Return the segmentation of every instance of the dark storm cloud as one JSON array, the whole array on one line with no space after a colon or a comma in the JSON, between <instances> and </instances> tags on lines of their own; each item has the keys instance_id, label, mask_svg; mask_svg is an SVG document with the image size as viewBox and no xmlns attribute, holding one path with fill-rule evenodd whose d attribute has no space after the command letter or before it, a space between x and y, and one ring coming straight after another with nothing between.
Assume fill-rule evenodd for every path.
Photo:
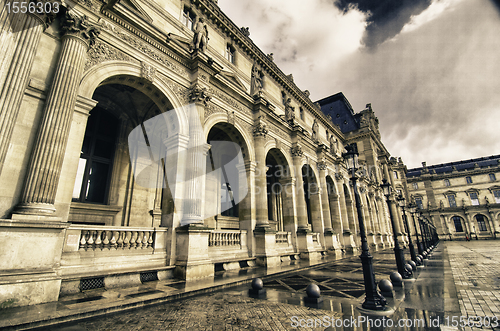
<instances>
[{"instance_id":1,"label":"dark storm cloud","mask_svg":"<svg viewBox=\"0 0 500 331\"><path fill-rule=\"evenodd\" d=\"M335 0L335 5L345 13L353 9L357 9L367 14L367 27L362 41L365 46L372 48L397 35L410 20L412 16L420 14L423 11L431 4L432 0L382 0L378 1L370 0Z\"/></svg>"}]
</instances>

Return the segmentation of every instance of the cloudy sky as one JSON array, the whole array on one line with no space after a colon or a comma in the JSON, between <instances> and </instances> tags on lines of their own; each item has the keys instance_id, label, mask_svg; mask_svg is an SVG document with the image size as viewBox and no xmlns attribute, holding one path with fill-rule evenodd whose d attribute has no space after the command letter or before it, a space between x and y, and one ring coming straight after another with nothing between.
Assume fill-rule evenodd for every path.
<instances>
[{"instance_id":1,"label":"cloudy sky","mask_svg":"<svg viewBox=\"0 0 500 331\"><path fill-rule=\"evenodd\" d=\"M342 91L357 113L370 103L379 119L382 139L392 156L401 156L409 168L420 166L422 161L427 161L427 165L500 154L500 0L303 0L219 0L219 7L239 26L250 27L250 38L266 53L273 53L275 61L286 74L292 73L297 86L303 90L309 89L313 101Z\"/></svg>"}]
</instances>

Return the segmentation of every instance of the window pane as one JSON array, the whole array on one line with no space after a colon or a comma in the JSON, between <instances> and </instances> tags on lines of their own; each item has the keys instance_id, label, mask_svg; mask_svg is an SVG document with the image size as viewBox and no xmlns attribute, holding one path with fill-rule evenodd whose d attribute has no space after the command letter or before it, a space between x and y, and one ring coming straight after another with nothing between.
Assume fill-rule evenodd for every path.
<instances>
[{"instance_id":1,"label":"window pane","mask_svg":"<svg viewBox=\"0 0 500 331\"><path fill-rule=\"evenodd\" d=\"M455 196L453 195L448 195L448 199L450 207L456 207L456 205Z\"/></svg>"},{"instance_id":2,"label":"window pane","mask_svg":"<svg viewBox=\"0 0 500 331\"><path fill-rule=\"evenodd\" d=\"M496 175L494 174L489 174L489 177L491 181L496 181Z\"/></svg>"},{"instance_id":3,"label":"window pane","mask_svg":"<svg viewBox=\"0 0 500 331\"><path fill-rule=\"evenodd\" d=\"M466 176L466 180L467 184L471 184L472 183L472 179L469 175L467 178Z\"/></svg>"},{"instance_id":4,"label":"window pane","mask_svg":"<svg viewBox=\"0 0 500 331\"><path fill-rule=\"evenodd\" d=\"M474 193L470 193L471 203L473 205L479 205L479 202L478 198L477 193L472 192Z\"/></svg>"},{"instance_id":5,"label":"window pane","mask_svg":"<svg viewBox=\"0 0 500 331\"><path fill-rule=\"evenodd\" d=\"M418 189L418 183L413 183L413 187L414 189Z\"/></svg>"},{"instance_id":6,"label":"window pane","mask_svg":"<svg viewBox=\"0 0 500 331\"><path fill-rule=\"evenodd\" d=\"M495 201L496 203L500 203L500 190L496 190L492 193L494 193Z\"/></svg>"},{"instance_id":7,"label":"window pane","mask_svg":"<svg viewBox=\"0 0 500 331\"><path fill-rule=\"evenodd\" d=\"M111 159L113 155L114 149L114 143L112 142L100 139L96 139L96 142L93 155L95 156L102 157L107 159Z\"/></svg>"},{"instance_id":8,"label":"window pane","mask_svg":"<svg viewBox=\"0 0 500 331\"><path fill-rule=\"evenodd\" d=\"M456 232L463 232L463 229L461 219L460 217L453 217L454 224L455 226Z\"/></svg>"},{"instance_id":9,"label":"window pane","mask_svg":"<svg viewBox=\"0 0 500 331\"><path fill-rule=\"evenodd\" d=\"M104 163L96 162L92 162L86 195L86 201L89 202L104 203L104 197L105 197L109 165Z\"/></svg>"},{"instance_id":10,"label":"window pane","mask_svg":"<svg viewBox=\"0 0 500 331\"><path fill-rule=\"evenodd\" d=\"M417 206L419 209L423 209L423 205L422 200L421 198L416 198L415 201L417 205Z\"/></svg>"},{"instance_id":11,"label":"window pane","mask_svg":"<svg viewBox=\"0 0 500 331\"><path fill-rule=\"evenodd\" d=\"M77 200L80 198L80 194L82 187L83 180L85 169L87 163L87 159L80 158L78 165L78 168L76 176L72 197L73 200Z\"/></svg>"},{"instance_id":12,"label":"window pane","mask_svg":"<svg viewBox=\"0 0 500 331\"><path fill-rule=\"evenodd\" d=\"M444 185L446 186L450 186L450 181L447 179L444 180Z\"/></svg>"}]
</instances>

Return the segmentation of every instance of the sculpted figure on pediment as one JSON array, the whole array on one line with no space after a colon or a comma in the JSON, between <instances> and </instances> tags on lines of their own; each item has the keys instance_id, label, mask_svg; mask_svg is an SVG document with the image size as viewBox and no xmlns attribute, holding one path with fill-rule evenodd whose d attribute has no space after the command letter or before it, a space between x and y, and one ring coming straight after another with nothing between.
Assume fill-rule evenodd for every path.
<instances>
[{"instance_id":1,"label":"sculpted figure on pediment","mask_svg":"<svg viewBox=\"0 0 500 331\"><path fill-rule=\"evenodd\" d=\"M193 30L194 32L193 46L194 50L196 50L200 49L204 52L205 52L207 47L209 38L208 35L208 29L206 23L205 23L203 18L198 18L200 19L196 22Z\"/></svg>"}]
</instances>

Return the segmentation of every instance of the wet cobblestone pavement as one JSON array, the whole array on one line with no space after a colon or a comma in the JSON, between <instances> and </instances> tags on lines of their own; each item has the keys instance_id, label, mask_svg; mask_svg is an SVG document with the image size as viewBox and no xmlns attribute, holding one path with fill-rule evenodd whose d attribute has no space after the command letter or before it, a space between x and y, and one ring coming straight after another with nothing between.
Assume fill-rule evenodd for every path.
<instances>
[{"instance_id":1,"label":"wet cobblestone pavement","mask_svg":"<svg viewBox=\"0 0 500 331\"><path fill-rule=\"evenodd\" d=\"M264 278L267 295L260 298L248 298L249 284L230 287L219 291L151 306L40 329L46 331L77 331L102 330L117 331L140 330L329 330L408 330L500 330L499 327L488 326L476 327L462 327L454 325L453 321L471 317L500 317L500 240L479 242L442 242L425 262L425 267L418 267L416 279L405 281L405 288L395 291L395 298L386 298L395 311L388 317L368 315L358 309L364 298L361 265L356 255L340 260L277 276L270 275ZM374 253L374 268L377 281L388 277L389 273L395 270L394 255L392 249ZM304 304L305 288L310 282L321 286L323 303L310 308ZM392 327L364 323L344 324L333 328L322 322L314 326L313 321L324 321L326 317L330 321L357 321L361 318L370 318L375 321L392 320ZM397 326L398 321L405 321L406 325ZM86 304L100 304L98 300Z\"/></svg>"}]
</instances>

